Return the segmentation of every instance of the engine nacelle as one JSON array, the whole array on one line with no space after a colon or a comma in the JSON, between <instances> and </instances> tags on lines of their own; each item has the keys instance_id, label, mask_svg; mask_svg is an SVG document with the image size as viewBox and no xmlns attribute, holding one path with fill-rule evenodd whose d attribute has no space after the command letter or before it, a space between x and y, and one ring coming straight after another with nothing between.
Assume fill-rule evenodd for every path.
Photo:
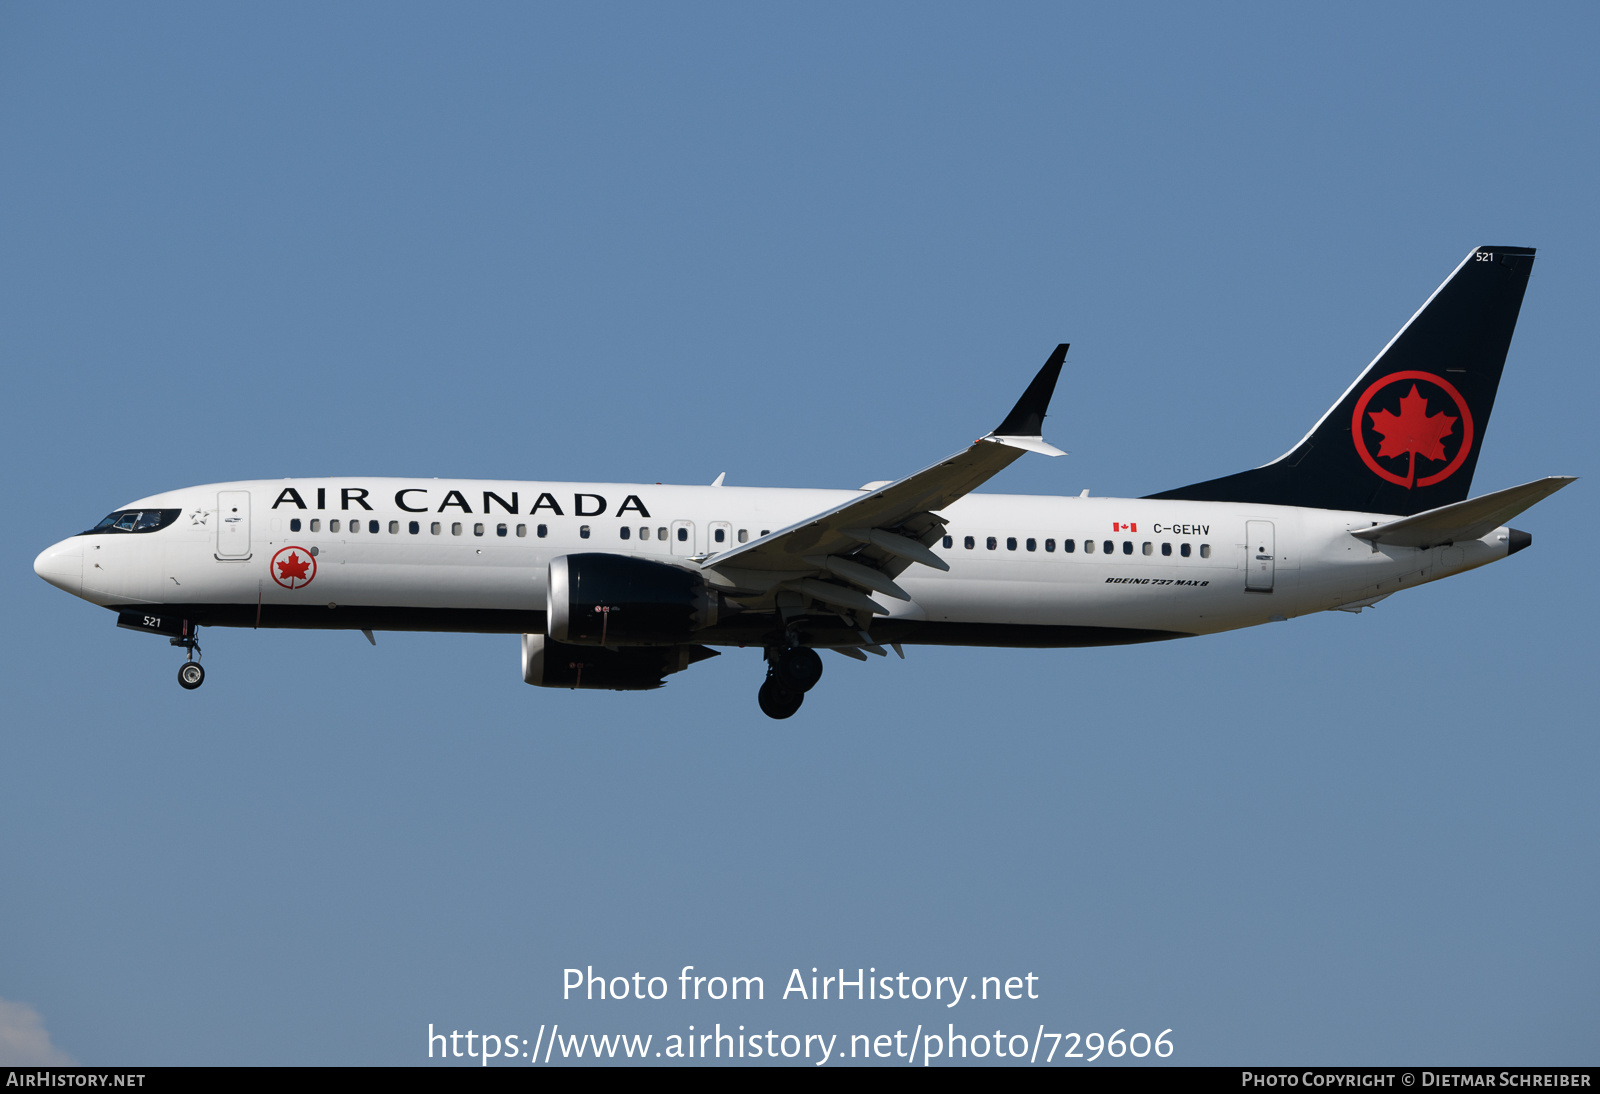
<instances>
[{"instance_id":1,"label":"engine nacelle","mask_svg":"<svg viewBox=\"0 0 1600 1094\"><path fill-rule=\"evenodd\" d=\"M661 687L665 676L681 671L693 663L717 655L716 651L702 646L601 648L571 645L555 641L544 635L524 634L522 638L522 664L524 681L535 686L608 690L649 690Z\"/></svg>"},{"instance_id":2,"label":"engine nacelle","mask_svg":"<svg viewBox=\"0 0 1600 1094\"><path fill-rule=\"evenodd\" d=\"M585 553L559 556L551 561L548 574L548 635L556 641L584 645L625 646L680 645L690 641L695 632L713 625L729 608L698 572L665 563L615 554Z\"/></svg>"}]
</instances>

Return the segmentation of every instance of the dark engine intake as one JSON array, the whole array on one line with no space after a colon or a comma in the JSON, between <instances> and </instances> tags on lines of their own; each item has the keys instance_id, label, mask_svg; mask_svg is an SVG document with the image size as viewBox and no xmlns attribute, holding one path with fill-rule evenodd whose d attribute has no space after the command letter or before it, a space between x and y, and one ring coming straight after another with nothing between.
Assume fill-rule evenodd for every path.
<instances>
[{"instance_id":1,"label":"dark engine intake","mask_svg":"<svg viewBox=\"0 0 1600 1094\"><path fill-rule=\"evenodd\" d=\"M535 686L609 690L649 690L661 687L665 676L681 671L693 663L717 655L715 651L703 646L602 648L564 644L538 634L524 634L522 645L523 676L526 682Z\"/></svg>"},{"instance_id":2,"label":"dark engine intake","mask_svg":"<svg viewBox=\"0 0 1600 1094\"><path fill-rule=\"evenodd\" d=\"M613 646L683 645L696 631L715 625L720 614L729 610L719 593L709 588L698 572L651 560L603 553L561 555L550 562L548 581L548 636L561 643Z\"/></svg>"}]
</instances>

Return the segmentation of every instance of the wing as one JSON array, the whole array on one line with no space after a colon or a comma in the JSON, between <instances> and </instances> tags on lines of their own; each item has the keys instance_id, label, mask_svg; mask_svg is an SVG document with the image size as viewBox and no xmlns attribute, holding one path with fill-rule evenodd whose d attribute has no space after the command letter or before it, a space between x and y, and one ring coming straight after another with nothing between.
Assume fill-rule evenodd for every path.
<instances>
[{"instance_id":1,"label":"wing","mask_svg":"<svg viewBox=\"0 0 1600 1094\"><path fill-rule=\"evenodd\" d=\"M939 511L978 487L1029 450L1053 456L1065 454L1042 440L1042 423L1069 345L1058 346L1000 426L965 449L927 468L733 550L702 561L707 577L726 594L752 607L773 605L804 612L810 605L851 618L863 627L872 615L889 612L868 594L877 593L903 600L911 599L892 579L914 563L945 570L949 567L928 548L942 535L945 522Z\"/></svg>"}]
</instances>

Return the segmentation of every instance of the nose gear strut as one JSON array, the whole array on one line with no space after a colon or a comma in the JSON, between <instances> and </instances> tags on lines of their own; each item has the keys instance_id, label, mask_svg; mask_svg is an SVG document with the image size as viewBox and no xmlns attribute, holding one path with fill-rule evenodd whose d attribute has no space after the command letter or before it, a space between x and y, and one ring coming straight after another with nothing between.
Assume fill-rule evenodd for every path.
<instances>
[{"instance_id":1,"label":"nose gear strut","mask_svg":"<svg viewBox=\"0 0 1600 1094\"><path fill-rule=\"evenodd\" d=\"M200 661L201 652L198 636L198 626L192 626L185 621L185 634L169 639L170 645L183 648L187 651L187 658L178 671L178 683L186 690L198 689L204 682L205 673Z\"/></svg>"}]
</instances>

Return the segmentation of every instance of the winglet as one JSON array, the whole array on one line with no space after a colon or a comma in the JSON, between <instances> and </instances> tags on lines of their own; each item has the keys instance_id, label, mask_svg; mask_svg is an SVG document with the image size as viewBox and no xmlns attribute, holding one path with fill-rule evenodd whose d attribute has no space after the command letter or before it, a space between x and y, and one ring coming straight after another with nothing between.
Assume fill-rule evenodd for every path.
<instances>
[{"instance_id":1,"label":"winglet","mask_svg":"<svg viewBox=\"0 0 1600 1094\"><path fill-rule=\"evenodd\" d=\"M1006 418L992 433L998 437L1041 437L1043 421L1062 368L1070 344L1060 344L1055 349Z\"/></svg>"}]
</instances>

